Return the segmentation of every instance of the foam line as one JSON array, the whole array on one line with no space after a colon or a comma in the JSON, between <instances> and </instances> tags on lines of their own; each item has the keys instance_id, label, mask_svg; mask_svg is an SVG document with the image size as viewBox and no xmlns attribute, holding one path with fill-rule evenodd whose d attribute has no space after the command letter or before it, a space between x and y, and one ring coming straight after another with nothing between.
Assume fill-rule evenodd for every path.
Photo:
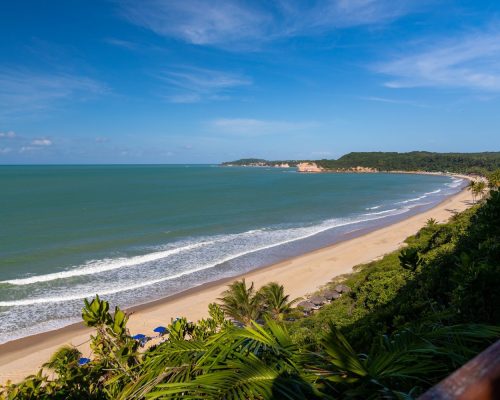
<instances>
[{"instance_id":1,"label":"foam line","mask_svg":"<svg viewBox=\"0 0 500 400\"><path fill-rule=\"evenodd\" d=\"M375 212L363 214L364 215L368 216L371 215L376 215L385 214L391 212L399 210L397 209L391 209L387 210L378 212Z\"/></svg>"},{"instance_id":2,"label":"foam line","mask_svg":"<svg viewBox=\"0 0 500 400\"><path fill-rule=\"evenodd\" d=\"M214 243L214 241L206 241L168 250L155 252L139 256L135 256L130 258L105 259L88 263L86 266L70 270L47 274L34 276L27 278L23 278L1 281L0 283L15 285L28 285L37 283L88 275L92 275L127 267L130 267L149 262L160 260L176 254L194 249Z\"/></svg>"}]
</instances>

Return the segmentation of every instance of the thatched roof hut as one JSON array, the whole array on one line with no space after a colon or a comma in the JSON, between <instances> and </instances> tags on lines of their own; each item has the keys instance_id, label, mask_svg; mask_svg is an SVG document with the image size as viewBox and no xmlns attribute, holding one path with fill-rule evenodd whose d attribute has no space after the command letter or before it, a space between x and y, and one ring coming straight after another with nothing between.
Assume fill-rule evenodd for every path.
<instances>
[{"instance_id":1,"label":"thatched roof hut","mask_svg":"<svg viewBox=\"0 0 500 400\"><path fill-rule=\"evenodd\" d=\"M319 295L315 295L310 298L309 299L310 302L317 306L320 306L324 304L328 301L324 296Z\"/></svg>"},{"instance_id":2,"label":"thatched roof hut","mask_svg":"<svg viewBox=\"0 0 500 400\"><path fill-rule=\"evenodd\" d=\"M352 289L348 286L344 284L340 284L335 286L335 291L339 292L340 293L349 293L351 290Z\"/></svg>"},{"instance_id":3,"label":"thatched roof hut","mask_svg":"<svg viewBox=\"0 0 500 400\"><path fill-rule=\"evenodd\" d=\"M338 299L340 296L341 298L341 293L335 290L327 290L322 293L322 294L326 299L332 301Z\"/></svg>"},{"instance_id":4,"label":"thatched roof hut","mask_svg":"<svg viewBox=\"0 0 500 400\"><path fill-rule=\"evenodd\" d=\"M309 301L303 301L299 303L298 302L297 307L303 309L303 311L308 312L309 312L316 308L315 304Z\"/></svg>"}]
</instances>

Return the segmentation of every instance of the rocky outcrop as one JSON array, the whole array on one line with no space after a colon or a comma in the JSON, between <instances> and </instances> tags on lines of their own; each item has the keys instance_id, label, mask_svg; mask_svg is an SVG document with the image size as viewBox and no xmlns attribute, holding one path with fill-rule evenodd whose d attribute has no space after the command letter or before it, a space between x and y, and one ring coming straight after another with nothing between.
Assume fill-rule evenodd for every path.
<instances>
[{"instance_id":1,"label":"rocky outcrop","mask_svg":"<svg viewBox=\"0 0 500 400\"><path fill-rule=\"evenodd\" d=\"M298 172L302 172L315 173L322 172L325 170L321 167L320 167L315 163L303 162L305 163L301 163L297 164L297 170Z\"/></svg>"}]
</instances>

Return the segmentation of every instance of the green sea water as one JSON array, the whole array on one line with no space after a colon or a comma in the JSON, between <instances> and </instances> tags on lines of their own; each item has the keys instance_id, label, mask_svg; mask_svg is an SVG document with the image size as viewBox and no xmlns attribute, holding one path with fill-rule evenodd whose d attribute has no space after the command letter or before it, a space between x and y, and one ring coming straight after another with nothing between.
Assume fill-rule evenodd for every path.
<instances>
[{"instance_id":1,"label":"green sea water","mask_svg":"<svg viewBox=\"0 0 500 400\"><path fill-rule=\"evenodd\" d=\"M452 177L390 174L300 174L291 169L265 168L227 168L211 165L121 166L0 166L0 342L59 327L78 319L83 298L97 293L125 307L163 297L209 281L238 274L341 239L346 235L377 227L430 207L459 190L464 183Z\"/></svg>"}]
</instances>

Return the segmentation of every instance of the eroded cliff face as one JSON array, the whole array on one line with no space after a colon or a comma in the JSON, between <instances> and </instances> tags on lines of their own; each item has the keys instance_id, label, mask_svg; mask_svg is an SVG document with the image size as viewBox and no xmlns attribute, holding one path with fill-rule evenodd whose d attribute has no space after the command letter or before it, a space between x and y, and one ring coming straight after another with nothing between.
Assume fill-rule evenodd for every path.
<instances>
[{"instance_id":1,"label":"eroded cliff face","mask_svg":"<svg viewBox=\"0 0 500 400\"><path fill-rule=\"evenodd\" d=\"M313 173L322 172L325 170L321 167L320 167L315 163L309 163L305 162L307 163L299 163L297 166L297 171L300 172L306 172Z\"/></svg>"}]
</instances>

